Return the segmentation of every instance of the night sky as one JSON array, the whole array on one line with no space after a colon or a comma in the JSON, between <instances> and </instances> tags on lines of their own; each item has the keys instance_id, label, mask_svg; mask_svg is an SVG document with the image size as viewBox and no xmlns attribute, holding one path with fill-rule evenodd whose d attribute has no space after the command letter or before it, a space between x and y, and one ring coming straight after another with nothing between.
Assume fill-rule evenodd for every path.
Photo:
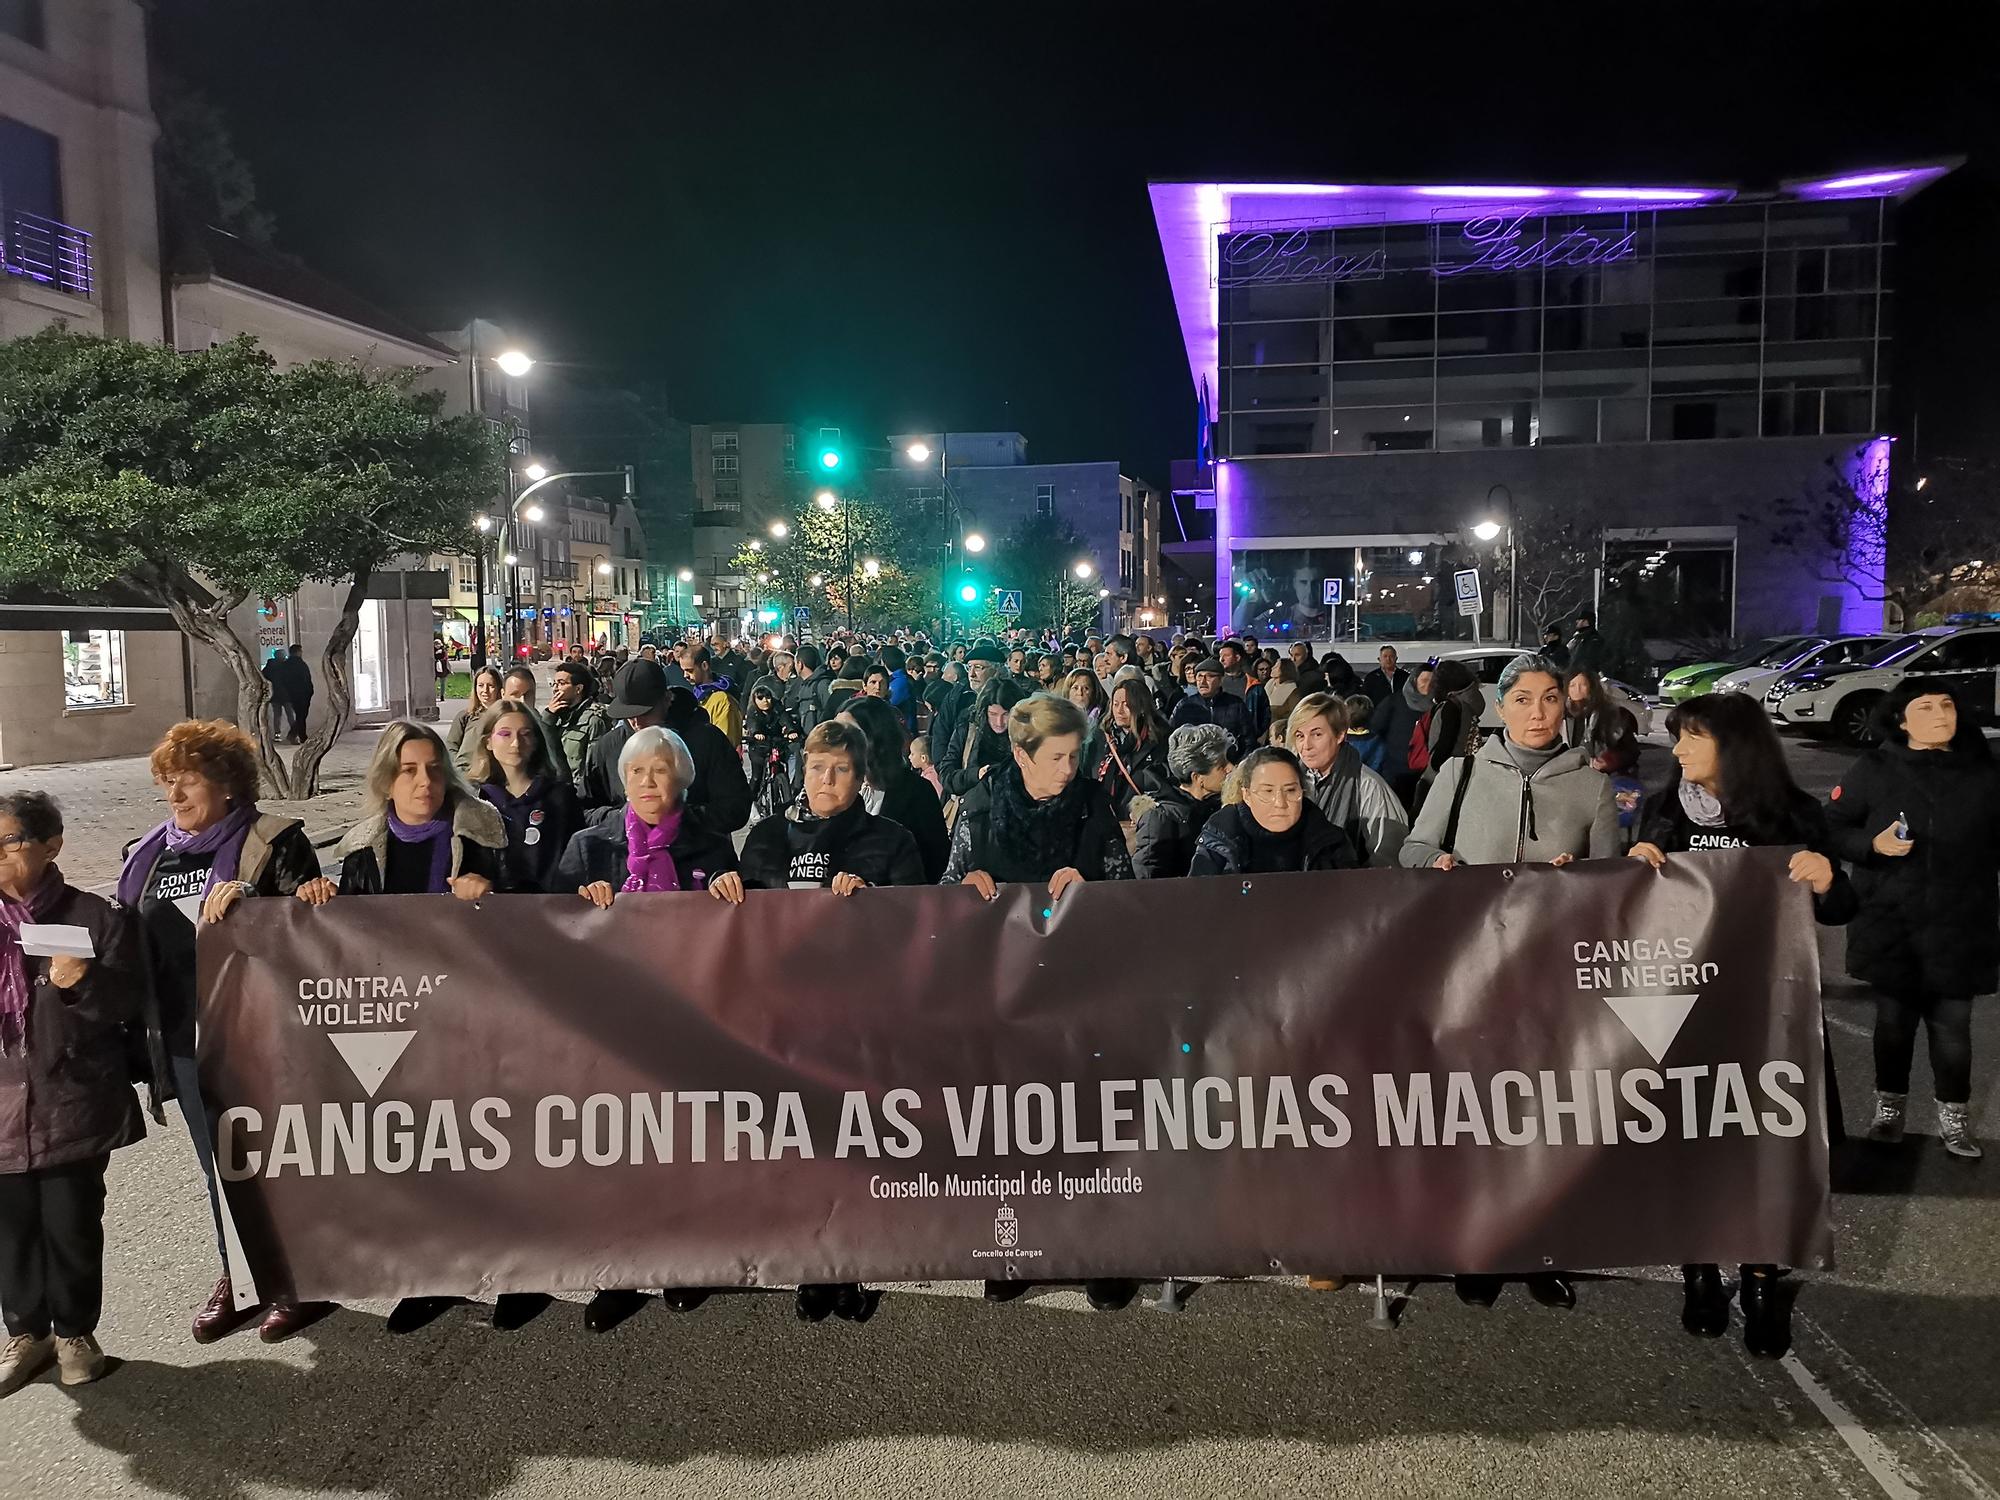
<instances>
[{"instance_id":1,"label":"night sky","mask_svg":"<svg viewBox=\"0 0 2000 1500\"><path fill-rule=\"evenodd\" d=\"M1992 262L2000 239L2000 126L1992 100L1994 28L1984 4L1891 7L1788 4L1387 6L937 4L926 6L367 0L155 0L155 50L225 111L278 227L278 245L395 310L461 319L474 309L521 330L544 357L588 362L661 384L685 419L830 421L858 430L1019 428L1039 460L1114 458L1155 481L1192 446L1189 382L1144 189L1148 177L1475 181L1763 181L1963 153L1970 165L1912 202L1904 221L1899 396L1920 411L1923 452L1989 449L2000 313Z\"/></svg>"}]
</instances>

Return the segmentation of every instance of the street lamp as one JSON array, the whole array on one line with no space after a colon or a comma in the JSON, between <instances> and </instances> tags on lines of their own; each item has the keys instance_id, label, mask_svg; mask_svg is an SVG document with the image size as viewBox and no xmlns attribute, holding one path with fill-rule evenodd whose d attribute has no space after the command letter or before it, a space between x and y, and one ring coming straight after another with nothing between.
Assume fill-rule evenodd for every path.
<instances>
[{"instance_id":1,"label":"street lamp","mask_svg":"<svg viewBox=\"0 0 2000 1500\"><path fill-rule=\"evenodd\" d=\"M816 590L822 588L825 582L824 575L815 573L808 580L809 586Z\"/></svg>"},{"instance_id":2,"label":"street lamp","mask_svg":"<svg viewBox=\"0 0 2000 1500\"><path fill-rule=\"evenodd\" d=\"M748 549L754 553L760 553L763 549L763 543L761 538L752 538L747 543Z\"/></svg>"},{"instance_id":3,"label":"street lamp","mask_svg":"<svg viewBox=\"0 0 2000 1500\"><path fill-rule=\"evenodd\" d=\"M517 379L524 377L533 367L536 362L522 350L512 349L503 352L495 358L494 363L507 376Z\"/></svg>"},{"instance_id":4,"label":"street lamp","mask_svg":"<svg viewBox=\"0 0 2000 1500\"><path fill-rule=\"evenodd\" d=\"M507 552L503 558L503 563L510 568L516 566L518 562L518 556L512 552Z\"/></svg>"},{"instance_id":5,"label":"street lamp","mask_svg":"<svg viewBox=\"0 0 2000 1500\"><path fill-rule=\"evenodd\" d=\"M1471 528L1474 536L1481 541L1489 542L1499 537L1504 529L1502 523L1489 519L1477 523Z\"/></svg>"},{"instance_id":6,"label":"street lamp","mask_svg":"<svg viewBox=\"0 0 2000 1500\"><path fill-rule=\"evenodd\" d=\"M482 533L487 533L491 531L493 524L492 517L481 513L476 519L475 524L477 529Z\"/></svg>"},{"instance_id":7,"label":"street lamp","mask_svg":"<svg viewBox=\"0 0 2000 1500\"><path fill-rule=\"evenodd\" d=\"M538 524L546 518L546 511L539 503L529 505L521 512L523 519L532 524Z\"/></svg>"},{"instance_id":8,"label":"street lamp","mask_svg":"<svg viewBox=\"0 0 2000 1500\"><path fill-rule=\"evenodd\" d=\"M1093 575L1094 569L1092 563L1087 560L1080 560L1074 564L1072 571L1078 580L1086 580Z\"/></svg>"},{"instance_id":9,"label":"street lamp","mask_svg":"<svg viewBox=\"0 0 2000 1500\"><path fill-rule=\"evenodd\" d=\"M831 491L821 491L816 497L816 502L821 509L830 513L835 509L838 503L837 498Z\"/></svg>"},{"instance_id":10,"label":"street lamp","mask_svg":"<svg viewBox=\"0 0 2000 1500\"><path fill-rule=\"evenodd\" d=\"M772 522L768 528L771 536L776 539L783 540L788 534L789 529L786 522L782 520L777 520Z\"/></svg>"},{"instance_id":11,"label":"street lamp","mask_svg":"<svg viewBox=\"0 0 2000 1500\"><path fill-rule=\"evenodd\" d=\"M913 462L924 463L928 461L931 451L927 444L921 441L916 441L909 444L906 450L906 454Z\"/></svg>"},{"instance_id":12,"label":"street lamp","mask_svg":"<svg viewBox=\"0 0 2000 1500\"><path fill-rule=\"evenodd\" d=\"M982 553L987 544L986 539L981 533L973 532L967 534L964 539L964 546L966 551L973 554Z\"/></svg>"},{"instance_id":13,"label":"street lamp","mask_svg":"<svg viewBox=\"0 0 2000 1500\"><path fill-rule=\"evenodd\" d=\"M524 467L523 472L525 477L532 481L537 481L546 477L548 472L545 466L537 462L532 462Z\"/></svg>"},{"instance_id":14,"label":"street lamp","mask_svg":"<svg viewBox=\"0 0 2000 1500\"><path fill-rule=\"evenodd\" d=\"M862 567L864 575L872 580L879 576L881 565L879 561L873 558L864 559Z\"/></svg>"}]
</instances>

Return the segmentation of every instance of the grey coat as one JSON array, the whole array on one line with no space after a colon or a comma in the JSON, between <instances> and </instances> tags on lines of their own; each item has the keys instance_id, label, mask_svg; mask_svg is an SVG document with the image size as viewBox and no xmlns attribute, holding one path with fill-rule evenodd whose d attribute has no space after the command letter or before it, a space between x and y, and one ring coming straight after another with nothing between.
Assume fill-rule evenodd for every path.
<instances>
[{"instance_id":1,"label":"grey coat","mask_svg":"<svg viewBox=\"0 0 2000 1500\"><path fill-rule=\"evenodd\" d=\"M1529 777L1517 767L1508 752L1504 735L1495 735L1472 756L1450 760L1440 772L1400 853L1400 862L1408 868L1426 868L1447 851L1463 864L1499 864L1549 861L1565 852L1577 858L1609 858L1622 854L1613 790L1608 776L1591 768L1584 750L1562 750ZM1446 851L1445 833L1461 779L1471 774L1451 847Z\"/></svg>"}]
</instances>

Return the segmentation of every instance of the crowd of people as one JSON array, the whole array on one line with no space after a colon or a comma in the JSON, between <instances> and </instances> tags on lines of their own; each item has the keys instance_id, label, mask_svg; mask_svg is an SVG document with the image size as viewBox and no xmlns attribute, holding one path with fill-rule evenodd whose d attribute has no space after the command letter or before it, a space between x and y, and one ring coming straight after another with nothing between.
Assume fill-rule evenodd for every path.
<instances>
[{"instance_id":1,"label":"crowd of people","mask_svg":"<svg viewBox=\"0 0 2000 1500\"><path fill-rule=\"evenodd\" d=\"M1282 653L1253 639L930 642L899 638L749 645L713 639L555 663L546 709L532 669L480 670L468 705L445 730L399 721L381 732L367 775L367 809L337 846L338 878L327 877L299 822L259 811L256 745L234 725L191 721L170 728L151 757L167 817L129 849L114 901L69 886L61 873L62 811L40 792L0 795L0 1301L9 1340L0 1355L0 1395L56 1365L65 1384L100 1376L104 1177L110 1153L145 1134L133 1081L183 1113L219 1227L210 1118L194 1061L196 932L250 899L293 898L314 906L375 895L554 894L604 909L635 893L689 891L738 906L766 891L954 884L991 901L1004 883L1032 884L1054 902L1091 881L1638 858L1656 867L1703 849L1798 845L1786 874L1809 889L1819 921L1849 924L1849 968L1878 991L1872 1141L1902 1139L1916 1036L1927 1035L1942 1144L1956 1158L1980 1156L1969 1118L1971 998L2000 988L2000 778L1985 739L1944 680L1909 679L1882 704L1883 744L1859 760L1824 805L1796 787L1768 718L1748 697L1693 698L1668 717L1674 773L1642 809L1621 787L1637 768L1636 727L1587 664L1524 653L1498 679L1493 733L1482 688L1460 661L1406 665L1385 645L1367 673L1296 640ZM255 1322L264 1341L287 1340L332 1309L283 1301L239 1310L225 1263L192 1332L204 1344ZM1773 1265L1740 1266L1736 1295L1750 1352L1776 1358L1790 1345L1790 1312ZM1684 1267L1684 1326L1715 1337L1729 1328L1731 1294L1717 1266ZM866 1319L876 1294L844 1284L798 1289L801 1317ZM408 1298L389 1317L393 1332L423 1326L453 1299ZM70 952L23 940L29 923L84 929L90 941ZM599 1329L629 1313L639 1291L602 1291L585 1315ZM1575 1292L1560 1272L1519 1276L1538 1301L1568 1306ZM550 1299L519 1293L500 1298L494 1325L517 1328ZM1087 1282L1093 1306L1126 1306L1136 1281ZM1459 1296L1489 1305L1509 1277L1462 1276ZM692 1308L708 1291L682 1287L666 1299ZM1014 1282L988 1284L996 1301L1020 1293Z\"/></svg>"}]
</instances>

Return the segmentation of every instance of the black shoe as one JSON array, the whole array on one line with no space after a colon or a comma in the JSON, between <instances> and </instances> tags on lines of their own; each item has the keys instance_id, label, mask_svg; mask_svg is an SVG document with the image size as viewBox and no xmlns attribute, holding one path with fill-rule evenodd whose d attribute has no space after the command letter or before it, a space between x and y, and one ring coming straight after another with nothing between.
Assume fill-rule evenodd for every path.
<instances>
[{"instance_id":1,"label":"black shoe","mask_svg":"<svg viewBox=\"0 0 2000 1500\"><path fill-rule=\"evenodd\" d=\"M1088 1302L1093 1309L1101 1312L1120 1311L1129 1306L1139 1290L1139 1281L1128 1279L1095 1279L1085 1281L1084 1288Z\"/></svg>"},{"instance_id":2,"label":"black shoe","mask_svg":"<svg viewBox=\"0 0 2000 1500\"><path fill-rule=\"evenodd\" d=\"M523 1293L502 1294L496 1299L490 1324L496 1331L509 1332L518 1330L538 1316L552 1304L554 1298L547 1294Z\"/></svg>"},{"instance_id":3,"label":"black shoe","mask_svg":"<svg viewBox=\"0 0 2000 1500\"><path fill-rule=\"evenodd\" d=\"M1009 1302L1022 1296L1032 1289L1034 1283L1023 1281L1007 1281L987 1280L984 1284L984 1296L987 1301L997 1303Z\"/></svg>"},{"instance_id":4,"label":"black shoe","mask_svg":"<svg viewBox=\"0 0 2000 1500\"><path fill-rule=\"evenodd\" d=\"M869 1289L856 1284L842 1284L839 1288L833 1311L836 1316L844 1320L858 1324L867 1322L874 1315L883 1295L879 1289Z\"/></svg>"},{"instance_id":5,"label":"black shoe","mask_svg":"<svg viewBox=\"0 0 2000 1500\"><path fill-rule=\"evenodd\" d=\"M463 1304L467 1299L453 1296L407 1297L400 1300L392 1310L386 1322L386 1330L393 1334L407 1334L427 1326L452 1307Z\"/></svg>"},{"instance_id":6,"label":"black shoe","mask_svg":"<svg viewBox=\"0 0 2000 1500\"><path fill-rule=\"evenodd\" d=\"M678 1312L692 1312L704 1303L710 1295L709 1289L701 1288L666 1288L661 1293L661 1299Z\"/></svg>"},{"instance_id":7,"label":"black shoe","mask_svg":"<svg viewBox=\"0 0 2000 1500\"><path fill-rule=\"evenodd\" d=\"M1542 1306L1563 1310L1573 1309L1575 1305L1575 1294L1572 1284L1565 1275L1558 1273L1543 1273L1525 1277L1525 1284L1532 1298Z\"/></svg>"},{"instance_id":8,"label":"black shoe","mask_svg":"<svg viewBox=\"0 0 2000 1500\"><path fill-rule=\"evenodd\" d=\"M1729 1327L1729 1294L1721 1279L1718 1267L1713 1265L1684 1266L1684 1303L1681 1318L1682 1326L1690 1335L1712 1338L1723 1336Z\"/></svg>"},{"instance_id":9,"label":"black shoe","mask_svg":"<svg viewBox=\"0 0 2000 1500\"><path fill-rule=\"evenodd\" d=\"M1756 1358L1779 1359L1789 1351L1792 1342L1790 1289L1780 1285L1781 1275L1774 1267L1741 1267L1739 1296L1744 1318L1744 1342L1746 1350Z\"/></svg>"},{"instance_id":10,"label":"black shoe","mask_svg":"<svg viewBox=\"0 0 2000 1500\"><path fill-rule=\"evenodd\" d=\"M841 1288L833 1284L806 1284L798 1286L795 1297L795 1313L800 1320L815 1323L823 1321L835 1310L836 1301Z\"/></svg>"},{"instance_id":11,"label":"black shoe","mask_svg":"<svg viewBox=\"0 0 2000 1500\"><path fill-rule=\"evenodd\" d=\"M583 1320L586 1330L595 1333L607 1333L643 1308L648 1299L645 1293L635 1290L611 1289L597 1292L586 1306Z\"/></svg>"},{"instance_id":12,"label":"black shoe","mask_svg":"<svg viewBox=\"0 0 2000 1500\"><path fill-rule=\"evenodd\" d=\"M1459 1300L1466 1305L1490 1308L1495 1304L1504 1287L1504 1278L1491 1275L1459 1275L1453 1277L1454 1289Z\"/></svg>"}]
</instances>

